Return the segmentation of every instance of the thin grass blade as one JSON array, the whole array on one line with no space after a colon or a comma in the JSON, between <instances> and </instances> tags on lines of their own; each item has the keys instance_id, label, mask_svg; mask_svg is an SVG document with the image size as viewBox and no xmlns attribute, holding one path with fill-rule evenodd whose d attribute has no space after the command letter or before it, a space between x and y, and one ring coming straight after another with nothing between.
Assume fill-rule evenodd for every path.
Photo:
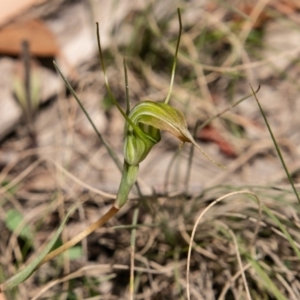
<instances>
[{"instance_id":1,"label":"thin grass blade","mask_svg":"<svg viewBox=\"0 0 300 300\"><path fill-rule=\"evenodd\" d=\"M280 221L272 212L272 211L265 206L263 206L263 210L267 213L269 217L273 220L283 233L293 249L299 260L300 260L300 252L293 239L285 227Z\"/></svg>"},{"instance_id":2,"label":"thin grass blade","mask_svg":"<svg viewBox=\"0 0 300 300\"><path fill-rule=\"evenodd\" d=\"M179 30L177 42L174 58L173 64L172 66L171 79L168 93L164 103L168 104L168 103L170 99L173 87L175 74L176 69L178 52L182 33L182 22L181 17L180 8L177 8L178 17L179 23Z\"/></svg>"},{"instance_id":3,"label":"thin grass blade","mask_svg":"<svg viewBox=\"0 0 300 300\"><path fill-rule=\"evenodd\" d=\"M272 280L268 275L263 269L258 262L254 260L249 258L248 260L261 280L261 281L266 288L270 292L274 295L277 300L288 300L279 290Z\"/></svg>"},{"instance_id":4,"label":"thin grass blade","mask_svg":"<svg viewBox=\"0 0 300 300\"><path fill-rule=\"evenodd\" d=\"M260 110L265 122L270 134L276 150L281 162L284 169L286 173L288 179L291 185L295 195L300 205L300 198L298 193L296 189L290 174L286 165L280 149L273 133L270 126L266 116L262 107L263 106L261 106L256 94L253 89L251 85L250 85L253 95L255 98Z\"/></svg>"},{"instance_id":5,"label":"thin grass blade","mask_svg":"<svg viewBox=\"0 0 300 300\"><path fill-rule=\"evenodd\" d=\"M122 171L122 164L118 157L100 133L96 127L82 103L78 96L64 75L63 75L55 61L54 60L54 65L57 71L62 78L70 92L73 96L82 110L85 115L96 133L99 139L103 144L107 150L109 154L115 163L117 165L118 169Z\"/></svg>"}]
</instances>

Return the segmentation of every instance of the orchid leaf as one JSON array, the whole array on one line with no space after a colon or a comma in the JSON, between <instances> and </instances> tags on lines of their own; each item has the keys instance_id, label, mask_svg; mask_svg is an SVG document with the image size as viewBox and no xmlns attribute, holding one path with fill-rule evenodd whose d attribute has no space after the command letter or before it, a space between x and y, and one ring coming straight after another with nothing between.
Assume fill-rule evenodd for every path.
<instances>
[{"instance_id":1,"label":"orchid leaf","mask_svg":"<svg viewBox=\"0 0 300 300\"><path fill-rule=\"evenodd\" d=\"M78 203L71 208L61 224L51 239L45 247L39 254L37 257L21 270L13 276L6 281L0 285L0 293L8 289L11 289L19 284L28 278L36 268L43 259L49 252L53 247L62 231L69 217L74 211L77 207Z\"/></svg>"}]
</instances>

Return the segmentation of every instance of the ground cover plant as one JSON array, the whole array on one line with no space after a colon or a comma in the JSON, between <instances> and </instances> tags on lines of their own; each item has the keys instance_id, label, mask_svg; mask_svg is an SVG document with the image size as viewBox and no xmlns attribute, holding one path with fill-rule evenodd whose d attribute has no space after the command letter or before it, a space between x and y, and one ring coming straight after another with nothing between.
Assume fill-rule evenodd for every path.
<instances>
[{"instance_id":1,"label":"ground cover plant","mask_svg":"<svg viewBox=\"0 0 300 300\"><path fill-rule=\"evenodd\" d=\"M222 170L188 147L178 148L178 141L163 133L162 141L151 150L141 165L137 188L133 188L130 200L108 224L59 257L37 269L30 278L6 294L7 299L121 299L238 299L299 299L299 255L298 216L299 204L283 173L275 148L253 97L227 112L241 97L252 93L249 82L256 88L251 69L243 69L252 50L256 56L260 35L248 37L247 18L239 13L237 20L217 23L209 7L205 12L206 29L201 31L186 15L192 8L187 5L182 8L184 29L178 55L178 66L172 94L168 94L170 71L176 49L178 25L175 10L158 23L150 9L136 14L135 25L137 32L145 31L142 40L133 36L132 47L116 48L102 54L112 60L106 71L110 84L108 92L93 81L98 77L82 75L81 85L76 89L84 103L85 89L96 89L97 94L108 121L103 135L115 149L120 149L116 156L121 157L123 121L111 104L110 89L124 108L128 97L137 105L141 99L163 100L166 94L172 95L170 102L179 118L182 110L187 117L187 124L195 139L210 142L202 145L206 152L228 168ZM2 169L2 194L1 219L4 225L1 245L3 277L13 276L24 262L40 253L46 239L65 218L65 214L76 201L78 208L62 231L60 244L64 243L107 211L115 197L117 183L121 177L107 151L90 130L81 112L70 98L52 110L59 114L63 131L68 135L60 135L54 148L41 147L42 138L37 148L25 150L14 162ZM276 123L281 123L280 116L274 121L269 105L263 101L265 87L263 83L257 96L261 101L275 134L277 142L289 167L297 155L292 150L296 147L287 128L278 134ZM127 52L129 69L127 74L129 89L122 87L123 70L122 53ZM297 181L297 167L290 169L292 180ZM138 164L146 155L139 153ZM48 186L37 186L48 179ZM17 143L17 138L12 137L10 143ZM202 125L215 116L210 124ZM272 14L274 8L265 6ZM231 7L228 15L236 13ZM209 46L214 52L206 53ZM210 64L204 65L198 62L205 61ZM87 110L94 111L87 104Z\"/></svg>"}]
</instances>

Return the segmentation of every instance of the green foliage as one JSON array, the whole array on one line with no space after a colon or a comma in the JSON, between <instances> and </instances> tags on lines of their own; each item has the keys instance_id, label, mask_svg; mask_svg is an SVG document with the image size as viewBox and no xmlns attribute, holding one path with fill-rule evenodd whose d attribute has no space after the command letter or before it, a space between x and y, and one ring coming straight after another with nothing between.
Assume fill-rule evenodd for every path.
<instances>
[{"instance_id":1,"label":"green foliage","mask_svg":"<svg viewBox=\"0 0 300 300\"><path fill-rule=\"evenodd\" d=\"M250 50L258 49L262 49L262 44L264 33L262 29L254 29L250 31L248 36L247 37L245 44L246 47Z\"/></svg>"},{"instance_id":2,"label":"green foliage","mask_svg":"<svg viewBox=\"0 0 300 300\"><path fill-rule=\"evenodd\" d=\"M24 219L23 215L21 213L14 209L11 209L7 211L7 212L5 220L5 223L8 229L12 231L16 231L22 223L23 223ZM33 236L33 234L28 225L24 225L26 226L23 226L21 231L19 232L19 236L25 239L32 240Z\"/></svg>"},{"instance_id":3,"label":"green foliage","mask_svg":"<svg viewBox=\"0 0 300 300\"><path fill-rule=\"evenodd\" d=\"M67 251L69 259L71 260L75 260L81 257L82 257L82 247L80 246L75 246L71 248Z\"/></svg>"},{"instance_id":4,"label":"green foliage","mask_svg":"<svg viewBox=\"0 0 300 300\"><path fill-rule=\"evenodd\" d=\"M13 195L17 192L18 188L18 187L17 183L15 186L15 184L11 185L11 182L6 180L5 180L3 181L2 181L0 186L3 187L5 187L9 186L8 190L6 187L6 190L6 191L12 195Z\"/></svg>"},{"instance_id":5,"label":"green foliage","mask_svg":"<svg viewBox=\"0 0 300 300\"><path fill-rule=\"evenodd\" d=\"M114 107L114 103L111 101L110 97L106 96L108 97L103 97L102 102L102 107L104 111L109 111Z\"/></svg>"},{"instance_id":6,"label":"green foliage","mask_svg":"<svg viewBox=\"0 0 300 300\"><path fill-rule=\"evenodd\" d=\"M261 280L261 281L263 284L271 294L273 294L277 300L287 300L287 298L282 294L269 276L265 271L260 263L252 259L249 259L249 261Z\"/></svg>"},{"instance_id":7,"label":"green foliage","mask_svg":"<svg viewBox=\"0 0 300 300\"><path fill-rule=\"evenodd\" d=\"M63 229L69 217L74 211L77 207L77 205L74 205L70 210L61 224L55 233L47 244L41 251L37 257L33 260L25 267L13 276L6 281L0 285L0 292L5 290L7 289L11 289L16 286L20 283L27 279L38 266L39 264L47 254L50 251L57 240Z\"/></svg>"}]
</instances>

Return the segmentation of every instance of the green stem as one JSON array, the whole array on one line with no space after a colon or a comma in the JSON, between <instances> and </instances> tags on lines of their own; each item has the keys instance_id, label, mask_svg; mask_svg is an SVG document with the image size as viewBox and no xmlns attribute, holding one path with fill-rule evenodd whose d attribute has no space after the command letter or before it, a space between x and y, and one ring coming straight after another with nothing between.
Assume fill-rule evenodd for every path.
<instances>
[{"instance_id":1,"label":"green stem","mask_svg":"<svg viewBox=\"0 0 300 300\"><path fill-rule=\"evenodd\" d=\"M99 53L99 58L103 72L104 76L105 84L108 95L111 100L116 106L119 111L127 122L140 137L143 138L143 133L141 129L128 118L127 114L123 110L119 104L116 99L113 95L108 82L108 78L106 72L101 45L100 38L99 28L99 24L100 23L96 22L96 27L97 41Z\"/></svg>"},{"instance_id":2,"label":"green stem","mask_svg":"<svg viewBox=\"0 0 300 300\"><path fill-rule=\"evenodd\" d=\"M134 252L135 254L136 235L136 227L134 227L131 232L131 259L130 278L130 282L129 286L130 292L130 299L134 299L134 261L135 257ZM137 224L138 217L139 213L139 209L140 208L136 207L133 214L132 226L136 226Z\"/></svg>"},{"instance_id":3,"label":"green stem","mask_svg":"<svg viewBox=\"0 0 300 300\"><path fill-rule=\"evenodd\" d=\"M126 103L126 115L128 116L130 112L130 108L129 91L128 76L127 67L127 63L125 58L124 57L123 63L124 69L125 83L125 87Z\"/></svg>"},{"instance_id":4,"label":"green stem","mask_svg":"<svg viewBox=\"0 0 300 300\"><path fill-rule=\"evenodd\" d=\"M174 81L175 73L177 62L178 49L179 49L180 42L182 31L182 24L181 17L180 8L177 8L178 17L179 23L179 31L176 48L174 58L173 67L172 65L171 80L169 90L166 98L164 102L164 103L168 104L168 103L170 99L173 87Z\"/></svg>"},{"instance_id":5,"label":"green stem","mask_svg":"<svg viewBox=\"0 0 300 300\"><path fill-rule=\"evenodd\" d=\"M52 259L60 254L64 252L78 243L84 238L93 232L98 228L104 224L116 214L123 205L127 202L130 191L137 178L139 167L138 165L134 166L129 165L125 160L123 169L121 181L116 200L114 204L107 213L73 238L64 244L60 247L54 250L47 255L45 257L40 263L37 267Z\"/></svg>"},{"instance_id":6,"label":"green stem","mask_svg":"<svg viewBox=\"0 0 300 300\"><path fill-rule=\"evenodd\" d=\"M124 159L124 164L122 174L122 176L116 200L115 201L114 206L119 209L127 202L128 198L128 196L133 185L136 181L138 175L139 165L129 165Z\"/></svg>"}]
</instances>

